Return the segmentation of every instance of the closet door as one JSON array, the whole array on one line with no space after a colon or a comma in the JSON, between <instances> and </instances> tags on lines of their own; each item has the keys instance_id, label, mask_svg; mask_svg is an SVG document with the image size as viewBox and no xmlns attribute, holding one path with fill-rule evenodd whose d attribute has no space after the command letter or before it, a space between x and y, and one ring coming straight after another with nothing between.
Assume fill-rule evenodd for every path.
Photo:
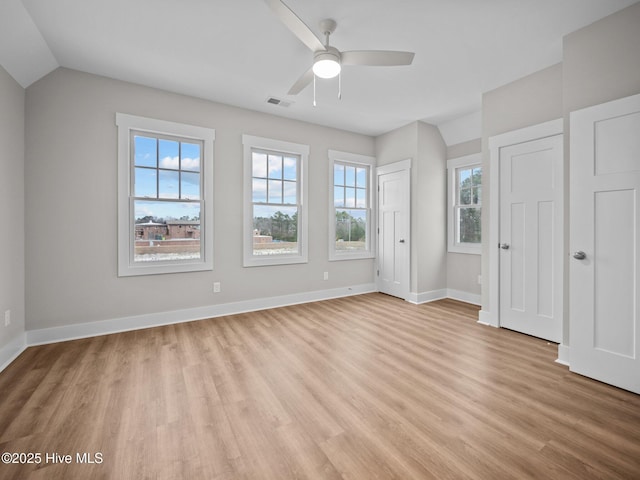
<instances>
[{"instance_id":1,"label":"closet door","mask_svg":"<svg viewBox=\"0 0 640 480\"><path fill-rule=\"evenodd\" d=\"M570 162L571 212L570 239L570 367L573 371L640 394L640 250L640 94L574 112L570 116Z\"/></svg>"},{"instance_id":2,"label":"closet door","mask_svg":"<svg viewBox=\"0 0 640 480\"><path fill-rule=\"evenodd\" d=\"M500 326L558 343L562 340L563 208L563 135L555 135L500 148Z\"/></svg>"}]
</instances>

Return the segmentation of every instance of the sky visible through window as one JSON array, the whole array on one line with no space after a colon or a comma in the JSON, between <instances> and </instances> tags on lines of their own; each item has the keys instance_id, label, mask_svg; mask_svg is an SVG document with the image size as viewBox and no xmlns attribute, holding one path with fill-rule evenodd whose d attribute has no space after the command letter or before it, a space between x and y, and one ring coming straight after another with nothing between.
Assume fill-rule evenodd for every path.
<instances>
[{"instance_id":1,"label":"sky visible through window","mask_svg":"<svg viewBox=\"0 0 640 480\"><path fill-rule=\"evenodd\" d=\"M255 151L252 155L252 200L254 204L254 216L261 217L271 217L279 211L289 214L297 212L297 172L298 158Z\"/></svg>"},{"instance_id":2,"label":"sky visible through window","mask_svg":"<svg viewBox=\"0 0 640 480\"><path fill-rule=\"evenodd\" d=\"M336 163L334 166L334 207L341 209L348 209L350 215L354 218L362 220L366 220L368 204L367 199L367 178L368 172L366 168L362 167L357 167Z\"/></svg>"},{"instance_id":3,"label":"sky visible through window","mask_svg":"<svg viewBox=\"0 0 640 480\"><path fill-rule=\"evenodd\" d=\"M153 217L159 219L198 219L200 215L200 195L202 146L198 143L134 135L135 171L134 175L135 217L136 221L146 217ZM169 202L158 201L158 200L174 200Z\"/></svg>"}]
</instances>

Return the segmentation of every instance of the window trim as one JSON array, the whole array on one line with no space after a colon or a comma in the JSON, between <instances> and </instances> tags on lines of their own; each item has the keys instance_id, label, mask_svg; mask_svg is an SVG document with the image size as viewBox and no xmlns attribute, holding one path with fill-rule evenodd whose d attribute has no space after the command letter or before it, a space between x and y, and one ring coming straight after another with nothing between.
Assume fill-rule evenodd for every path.
<instances>
[{"instance_id":1,"label":"window trim","mask_svg":"<svg viewBox=\"0 0 640 480\"><path fill-rule=\"evenodd\" d=\"M308 263L308 175L307 171L310 146L273 139L242 134L244 169L243 247L243 266L248 267L282 265ZM299 184L298 241L298 254L285 254L265 256L253 256L253 199L252 194L253 190L252 183L253 174L252 163L252 151L254 150L264 150L299 156L300 160L299 177Z\"/></svg>"},{"instance_id":2,"label":"window trim","mask_svg":"<svg viewBox=\"0 0 640 480\"><path fill-rule=\"evenodd\" d=\"M116 123L118 134L118 277L189 272L213 270L214 246L213 237L214 227L213 162L215 134L215 129L120 113L116 113ZM132 155L131 131L147 132L153 135L165 135L202 141L203 145L201 170L202 194L202 207L200 218L204 224L201 230L202 258L198 260L191 260L155 262L149 262L142 264L135 264L133 259L135 233L132 182Z\"/></svg>"},{"instance_id":3,"label":"window trim","mask_svg":"<svg viewBox=\"0 0 640 480\"><path fill-rule=\"evenodd\" d=\"M376 157L334 150L328 150L329 164L329 217L328 228L329 232L328 237L329 261L336 261L360 259L370 259L375 258L376 246L376 237L373 233L376 219L375 211L376 201L376 194L373 181L376 165ZM336 162L358 166L365 166L369 168L368 183L368 194L367 231L368 249L364 251L360 252L339 253L335 248L335 216L334 189L334 167Z\"/></svg>"},{"instance_id":4,"label":"window trim","mask_svg":"<svg viewBox=\"0 0 640 480\"><path fill-rule=\"evenodd\" d=\"M475 244L469 243L460 243L456 241L456 227L455 216L457 189L457 184L456 171L461 168L482 167L482 157L481 153L477 153L448 160L447 165L448 187L447 191L448 199L447 207L448 231L448 252L454 253L473 254L481 255L482 249L482 243ZM482 204L478 207L482 210Z\"/></svg>"}]
</instances>

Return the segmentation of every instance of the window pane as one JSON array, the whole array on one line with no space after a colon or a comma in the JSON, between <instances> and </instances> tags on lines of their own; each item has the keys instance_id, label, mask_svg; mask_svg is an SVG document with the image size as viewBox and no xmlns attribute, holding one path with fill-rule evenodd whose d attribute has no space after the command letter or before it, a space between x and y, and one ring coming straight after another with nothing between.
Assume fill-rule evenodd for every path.
<instances>
[{"instance_id":1,"label":"window pane","mask_svg":"<svg viewBox=\"0 0 640 480\"><path fill-rule=\"evenodd\" d=\"M334 186L334 206L337 207L345 207L344 200L345 191L344 187Z\"/></svg>"},{"instance_id":2,"label":"window pane","mask_svg":"<svg viewBox=\"0 0 640 480\"><path fill-rule=\"evenodd\" d=\"M366 190L361 188L357 188L359 189L356 189L356 207L359 208L367 208Z\"/></svg>"},{"instance_id":3,"label":"window pane","mask_svg":"<svg viewBox=\"0 0 640 480\"><path fill-rule=\"evenodd\" d=\"M337 164L334 164L334 185L343 186L345 185L345 169L344 165L339 164L335 163Z\"/></svg>"},{"instance_id":4,"label":"window pane","mask_svg":"<svg viewBox=\"0 0 640 480\"><path fill-rule=\"evenodd\" d=\"M179 170L179 142L175 141L167 140L163 139L159 139L158 143L159 145L159 167L162 168Z\"/></svg>"},{"instance_id":5,"label":"window pane","mask_svg":"<svg viewBox=\"0 0 640 480\"><path fill-rule=\"evenodd\" d=\"M268 175L270 179L282 179L282 157L274 155L268 155Z\"/></svg>"},{"instance_id":6,"label":"window pane","mask_svg":"<svg viewBox=\"0 0 640 480\"><path fill-rule=\"evenodd\" d=\"M481 167L477 167L473 169L472 174L473 184L475 185L479 185L481 184L482 176L482 169Z\"/></svg>"},{"instance_id":7,"label":"window pane","mask_svg":"<svg viewBox=\"0 0 640 480\"><path fill-rule=\"evenodd\" d=\"M268 203L282 203L282 181L278 180L268 180Z\"/></svg>"},{"instance_id":8,"label":"window pane","mask_svg":"<svg viewBox=\"0 0 640 480\"><path fill-rule=\"evenodd\" d=\"M297 159L294 157L284 157L284 179L288 180L297 181Z\"/></svg>"},{"instance_id":9,"label":"window pane","mask_svg":"<svg viewBox=\"0 0 640 480\"><path fill-rule=\"evenodd\" d=\"M254 152L252 154L253 173L253 177L258 177L267 178L267 155L262 153Z\"/></svg>"},{"instance_id":10,"label":"window pane","mask_svg":"<svg viewBox=\"0 0 640 480\"><path fill-rule=\"evenodd\" d=\"M200 152L201 148L199 144L184 143L184 141L181 145L181 169L185 170L194 171L200 171Z\"/></svg>"},{"instance_id":11,"label":"window pane","mask_svg":"<svg viewBox=\"0 0 640 480\"><path fill-rule=\"evenodd\" d=\"M253 210L253 226L254 230L253 243L253 255L269 255L298 254L298 209L294 206L280 206L276 207L268 206L254 205Z\"/></svg>"},{"instance_id":12,"label":"window pane","mask_svg":"<svg viewBox=\"0 0 640 480\"><path fill-rule=\"evenodd\" d=\"M200 199L200 173L182 172L181 175L181 199L187 199L196 200Z\"/></svg>"},{"instance_id":13,"label":"window pane","mask_svg":"<svg viewBox=\"0 0 640 480\"><path fill-rule=\"evenodd\" d=\"M461 188L470 187L471 185L471 169L458 169L459 181L459 187Z\"/></svg>"},{"instance_id":14,"label":"window pane","mask_svg":"<svg viewBox=\"0 0 640 480\"><path fill-rule=\"evenodd\" d=\"M136 135L134 137L134 146L135 166L142 166L157 167L157 142L155 138L153 138Z\"/></svg>"},{"instance_id":15,"label":"window pane","mask_svg":"<svg viewBox=\"0 0 640 480\"><path fill-rule=\"evenodd\" d=\"M462 205L467 205L471 204L472 189L468 188L464 188L466 189L461 189L459 193L459 204Z\"/></svg>"},{"instance_id":16,"label":"window pane","mask_svg":"<svg viewBox=\"0 0 640 480\"><path fill-rule=\"evenodd\" d=\"M179 198L179 172L175 171L159 170L159 198L174 199Z\"/></svg>"},{"instance_id":17,"label":"window pane","mask_svg":"<svg viewBox=\"0 0 640 480\"><path fill-rule=\"evenodd\" d=\"M267 180L253 178L253 185L252 189L253 191L252 202L262 203L266 203L267 199Z\"/></svg>"},{"instance_id":18,"label":"window pane","mask_svg":"<svg viewBox=\"0 0 640 480\"><path fill-rule=\"evenodd\" d=\"M355 187L355 167L349 166L345 166L345 184L346 186Z\"/></svg>"},{"instance_id":19,"label":"window pane","mask_svg":"<svg viewBox=\"0 0 640 480\"><path fill-rule=\"evenodd\" d=\"M356 206L355 195L355 188L345 188L345 206L348 207L353 208Z\"/></svg>"},{"instance_id":20,"label":"window pane","mask_svg":"<svg viewBox=\"0 0 640 480\"><path fill-rule=\"evenodd\" d=\"M481 243L481 210L474 207L468 207L458 209L459 243Z\"/></svg>"},{"instance_id":21,"label":"window pane","mask_svg":"<svg viewBox=\"0 0 640 480\"><path fill-rule=\"evenodd\" d=\"M481 203L481 187L478 186L473 189L473 196L472 200L473 204L478 205Z\"/></svg>"},{"instance_id":22,"label":"window pane","mask_svg":"<svg viewBox=\"0 0 640 480\"><path fill-rule=\"evenodd\" d=\"M153 168L135 168L134 191L134 196L139 197L149 197L156 198L157 194L157 169Z\"/></svg>"},{"instance_id":23,"label":"window pane","mask_svg":"<svg viewBox=\"0 0 640 480\"><path fill-rule=\"evenodd\" d=\"M367 186L367 169L363 168L357 168L356 175L356 186L360 188L366 188Z\"/></svg>"},{"instance_id":24,"label":"window pane","mask_svg":"<svg viewBox=\"0 0 640 480\"><path fill-rule=\"evenodd\" d=\"M150 262L200 259L200 203L173 202L134 201L135 217L135 229L134 262Z\"/></svg>"},{"instance_id":25,"label":"window pane","mask_svg":"<svg viewBox=\"0 0 640 480\"><path fill-rule=\"evenodd\" d=\"M336 224L335 228L336 234L336 242L335 247L337 252L358 251L367 250L367 241L366 237L367 227L367 215L366 210L340 209L336 209Z\"/></svg>"},{"instance_id":26,"label":"window pane","mask_svg":"<svg viewBox=\"0 0 640 480\"><path fill-rule=\"evenodd\" d=\"M288 204L297 204L297 183L293 181L284 181L284 196L283 203Z\"/></svg>"}]
</instances>

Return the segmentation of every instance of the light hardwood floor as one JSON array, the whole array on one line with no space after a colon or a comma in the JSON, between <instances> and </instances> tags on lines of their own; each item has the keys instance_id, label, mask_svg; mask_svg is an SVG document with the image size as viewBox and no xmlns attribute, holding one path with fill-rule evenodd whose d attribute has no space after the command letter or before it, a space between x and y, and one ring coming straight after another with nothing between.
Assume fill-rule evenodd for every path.
<instances>
[{"instance_id":1,"label":"light hardwood floor","mask_svg":"<svg viewBox=\"0 0 640 480\"><path fill-rule=\"evenodd\" d=\"M30 348L0 375L0 452L42 453L40 465L0 465L0 478L5 479L336 479L525 479L640 479L640 396L575 375L554 362L558 346L528 336L476 324L476 307L449 300L416 306L384 295L371 294ZM102 464L77 464L76 453L102 453ZM72 465L45 463L46 453L72 454Z\"/></svg>"}]
</instances>

